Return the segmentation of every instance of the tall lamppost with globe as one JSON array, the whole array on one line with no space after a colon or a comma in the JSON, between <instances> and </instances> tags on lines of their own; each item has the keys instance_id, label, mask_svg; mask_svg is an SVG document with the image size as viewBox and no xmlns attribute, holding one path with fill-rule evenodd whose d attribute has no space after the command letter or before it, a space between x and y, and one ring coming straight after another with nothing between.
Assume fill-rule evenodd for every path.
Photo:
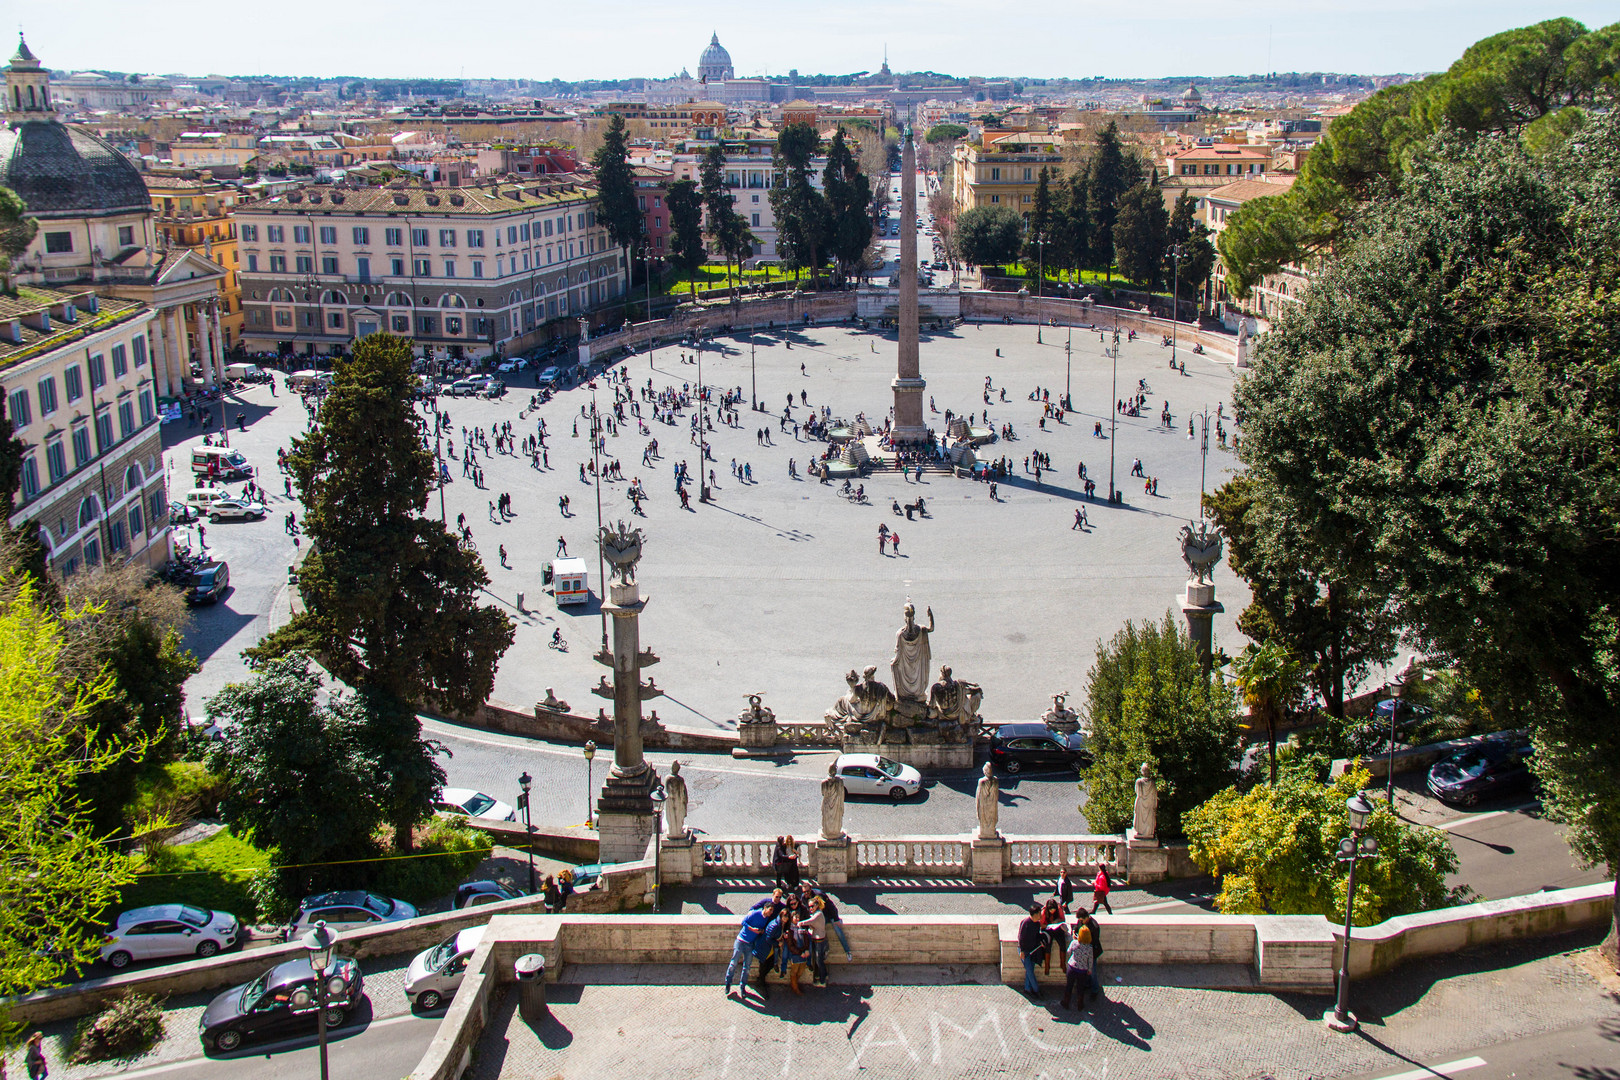
<instances>
[{"instance_id":1,"label":"tall lamppost with globe","mask_svg":"<svg viewBox=\"0 0 1620 1080\"><path fill-rule=\"evenodd\" d=\"M532 896L537 890L536 874L534 864L534 831L532 823L531 800L532 777L525 771L518 777L521 791L519 798L519 808L523 811L528 861L529 891Z\"/></svg>"},{"instance_id":2,"label":"tall lamppost with globe","mask_svg":"<svg viewBox=\"0 0 1620 1080\"><path fill-rule=\"evenodd\" d=\"M1349 1010L1350 960L1355 889L1355 870L1358 859L1376 857L1378 850L1376 839L1361 836L1374 807L1359 792L1346 800L1347 819L1352 834L1340 840L1335 857L1336 861L1348 864L1347 896L1344 932L1335 1008L1324 1016L1324 1021L1331 1030L1350 1033L1358 1028L1358 1021Z\"/></svg>"},{"instance_id":3,"label":"tall lamppost with globe","mask_svg":"<svg viewBox=\"0 0 1620 1080\"><path fill-rule=\"evenodd\" d=\"M327 1042L326 1003L327 999L326 972L330 966L333 952L338 936L322 920L316 922L311 931L300 939L300 944L307 952L316 987L317 997L317 1031L321 1080L329 1080Z\"/></svg>"},{"instance_id":4,"label":"tall lamppost with globe","mask_svg":"<svg viewBox=\"0 0 1620 1080\"><path fill-rule=\"evenodd\" d=\"M587 763L587 827L594 827L593 807L591 800L591 794L594 790L592 773L594 768L592 764L597 748L595 741L587 741L583 749L583 755Z\"/></svg>"}]
</instances>

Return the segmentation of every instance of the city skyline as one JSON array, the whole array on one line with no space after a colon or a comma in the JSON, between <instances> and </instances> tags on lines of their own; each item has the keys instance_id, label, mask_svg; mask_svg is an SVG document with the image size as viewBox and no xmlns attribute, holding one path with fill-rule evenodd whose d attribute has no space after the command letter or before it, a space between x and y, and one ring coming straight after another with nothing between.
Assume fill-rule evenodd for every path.
<instances>
[{"instance_id":1,"label":"city skyline","mask_svg":"<svg viewBox=\"0 0 1620 1080\"><path fill-rule=\"evenodd\" d=\"M1588 0L1573 3L1431 0L1296 4L1270 0L1246 8L1241 19L1211 24L1207 9L1179 0L1145 15L1125 17L1045 0L1019 6L1016 25L960 0L927 5L888 0L869 5L833 0L817 6L813 22L759 20L757 10L731 1L713 5L701 15L635 0L611 0L591 8L549 9L532 35L491 35L488 19L436 23L443 10L416 0L398 0L383 21L372 7L331 10L313 35L304 20L262 20L227 53L195 51L190 36L173 31L217 13L215 7L191 0L155 4L82 0L72 21L48 18L19 21L35 52L58 71L93 69L198 75L578 80L666 77L695 69L698 55L714 32L733 56L737 77L877 71L886 48L892 70L1040 78L1111 78L1214 77L1273 71L1315 71L1373 75L1441 71L1479 38L1563 15L1595 28L1613 20L1614 9ZM961 28L988 17L1003 33L964 33ZM1032 32L1032 28L1074 24L1075 36ZM1120 40L1140 40L1142 49L1120 48Z\"/></svg>"}]
</instances>

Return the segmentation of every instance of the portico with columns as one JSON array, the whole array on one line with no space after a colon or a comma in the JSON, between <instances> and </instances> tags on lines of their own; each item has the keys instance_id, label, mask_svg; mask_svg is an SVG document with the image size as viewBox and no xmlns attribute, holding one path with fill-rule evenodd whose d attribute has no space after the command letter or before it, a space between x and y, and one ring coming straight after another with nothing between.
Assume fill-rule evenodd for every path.
<instances>
[{"instance_id":1,"label":"portico with columns","mask_svg":"<svg viewBox=\"0 0 1620 1080\"><path fill-rule=\"evenodd\" d=\"M195 252L174 248L153 265L144 281L122 281L111 290L117 295L142 300L158 312L153 324L154 375L160 397L170 398L184 395L192 384L191 369L194 361L202 371L195 384L211 388L224 379L224 341L220 323L221 285L226 275L223 269Z\"/></svg>"}]
</instances>

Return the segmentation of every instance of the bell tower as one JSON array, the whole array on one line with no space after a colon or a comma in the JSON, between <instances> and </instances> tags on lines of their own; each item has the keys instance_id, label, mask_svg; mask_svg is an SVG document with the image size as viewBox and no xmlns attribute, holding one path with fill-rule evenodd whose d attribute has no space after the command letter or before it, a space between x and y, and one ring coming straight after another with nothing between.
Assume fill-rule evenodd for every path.
<instances>
[{"instance_id":1,"label":"bell tower","mask_svg":"<svg viewBox=\"0 0 1620 1080\"><path fill-rule=\"evenodd\" d=\"M20 33L18 48L5 72L5 91L7 119L13 122L50 119L55 113L50 97L49 70L43 68Z\"/></svg>"}]
</instances>

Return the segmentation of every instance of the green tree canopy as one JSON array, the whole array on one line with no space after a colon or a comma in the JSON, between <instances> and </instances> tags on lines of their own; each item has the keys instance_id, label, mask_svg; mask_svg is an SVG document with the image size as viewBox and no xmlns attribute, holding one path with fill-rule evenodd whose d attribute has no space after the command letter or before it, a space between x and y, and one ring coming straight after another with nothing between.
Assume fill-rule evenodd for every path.
<instances>
[{"instance_id":1,"label":"green tree canopy","mask_svg":"<svg viewBox=\"0 0 1620 1080\"><path fill-rule=\"evenodd\" d=\"M1161 190L1154 183L1144 182L1136 185L1121 196L1116 205L1116 219L1112 231L1117 269L1126 279L1142 285L1151 290L1158 287L1164 263L1169 219Z\"/></svg>"},{"instance_id":2,"label":"green tree canopy","mask_svg":"<svg viewBox=\"0 0 1620 1080\"><path fill-rule=\"evenodd\" d=\"M1087 213L1090 225L1091 242L1088 248L1092 261L1091 269L1111 272L1117 246L1113 232L1121 200L1129 190L1146 178L1146 171L1140 159L1133 154L1127 153L1116 122L1111 120L1106 127L1099 131L1086 166Z\"/></svg>"},{"instance_id":3,"label":"green tree canopy","mask_svg":"<svg viewBox=\"0 0 1620 1080\"><path fill-rule=\"evenodd\" d=\"M1174 274L1182 295L1196 296L1213 272L1216 254L1208 227L1197 217L1197 199L1191 196L1190 191L1184 190L1177 200L1171 213L1167 230L1167 242L1169 246L1181 245L1182 251L1178 267L1167 264L1163 275L1168 278Z\"/></svg>"},{"instance_id":4,"label":"green tree canopy","mask_svg":"<svg viewBox=\"0 0 1620 1080\"><path fill-rule=\"evenodd\" d=\"M94 775L145 749L140 743L98 740L88 752L80 729L88 714L114 692L110 675L81 680L65 671L66 627L92 611L70 609L58 615L40 601L36 585L25 575L9 570L0 581L0 767L0 849L6 853L0 867L0 1001L61 983L76 968L94 962L102 942L102 918L122 887L133 881L140 862L95 830L80 792Z\"/></svg>"},{"instance_id":5,"label":"green tree canopy","mask_svg":"<svg viewBox=\"0 0 1620 1080\"><path fill-rule=\"evenodd\" d=\"M690 277L693 300L697 299L695 272L704 265L707 259L702 230L703 210L702 197L695 182L689 179L681 179L671 184L666 195L666 207L670 215L672 260L679 269Z\"/></svg>"},{"instance_id":6,"label":"green tree canopy","mask_svg":"<svg viewBox=\"0 0 1620 1080\"><path fill-rule=\"evenodd\" d=\"M779 134L775 154L775 178L769 197L778 231L778 251L786 268L792 270L811 269L813 277L825 261L831 220L825 195L814 188L810 178L812 160L822 149L820 137L812 124L796 122L784 126Z\"/></svg>"},{"instance_id":7,"label":"green tree canopy","mask_svg":"<svg viewBox=\"0 0 1620 1080\"><path fill-rule=\"evenodd\" d=\"M1379 91L1329 127L1307 157L1296 184L1285 194L1248 202L1230 218L1218 239L1230 289L1241 299L1260 279L1289 263L1300 263L1331 248L1369 200L1388 189L1398 189L1427 152L1429 137L1448 130L1472 137L1489 134L1526 135L1537 129L1536 145L1549 146L1578 125L1567 117L1550 128L1544 122L1571 108L1578 119L1583 107L1612 100L1620 54L1620 22L1592 33L1574 19L1560 18L1494 35L1471 46L1445 73Z\"/></svg>"},{"instance_id":8,"label":"green tree canopy","mask_svg":"<svg viewBox=\"0 0 1620 1080\"><path fill-rule=\"evenodd\" d=\"M0 286L9 291L11 287L10 279L12 264L26 252L38 231L38 221L27 215L25 202L9 188L0 186ZM6 486L7 493L15 489L10 486Z\"/></svg>"},{"instance_id":9,"label":"green tree canopy","mask_svg":"<svg viewBox=\"0 0 1620 1080\"><path fill-rule=\"evenodd\" d=\"M925 134L925 141L932 144L954 142L966 137L969 133L969 129L959 124L949 123L934 124Z\"/></svg>"},{"instance_id":10,"label":"green tree canopy","mask_svg":"<svg viewBox=\"0 0 1620 1080\"><path fill-rule=\"evenodd\" d=\"M598 220L606 229L609 241L626 253L640 246L644 237L644 219L637 200L633 170L629 161L624 117L618 113L612 113L602 146L593 154L594 180L598 198Z\"/></svg>"},{"instance_id":11,"label":"green tree canopy","mask_svg":"<svg viewBox=\"0 0 1620 1080\"><path fill-rule=\"evenodd\" d=\"M963 259L970 265L1004 265L1014 261L1018 256L1022 241L1023 221L1011 207L998 206L974 207L961 213L957 218L956 231L956 243Z\"/></svg>"},{"instance_id":12,"label":"green tree canopy","mask_svg":"<svg viewBox=\"0 0 1620 1080\"><path fill-rule=\"evenodd\" d=\"M1313 577L1377 588L1412 643L1441 665L1457 662L1479 680L1486 700L1514 702L1533 728L1545 806L1570 825L1569 842L1580 857L1620 872L1620 600L1614 546L1620 525L1620 284L1620 116L1595 117L1579 138L1538 159L1510 135L1431 142L1410 168L1396 195L1369 204L1300 306L1275 326L1233 396L1244 431L1241 453L1261 504L1314 551Z\"/></svg>"},{"instance_id":13,"label":"green tree canopy","mask_svg":"<svg viewBox=\"0 0 1620 1080\"><path fill-rule=\"evenodd\" d=\"M1158 820L1160 835L1179 835L1183 814L1233 782L1238 736L1231 692L1217 677L1206 674L1191 639L1168 612L1162 624L1129 622L1111 641L1099 644L1086 691L1094 761L1085 774L1088 796L1084 812L1093 829L1102 833L1122 832L1132 819L1136 779L1143 764L1149 764L1160 786Z\"/></svg>"},{"instance_id":14,"label":"green tree canopy","mask_svg":"<svg viewBox=\"0 0 1620 1080\"><path fill-rule=\"evenodd\" d=\"M1336 922L1345 918L1348 876L1335 856L1339 841L1350 835L1345 802L1372 781L1369 773L1358 764L1331 784L1320 784L1309 767L1292 762L1273 785L1259 785L1244 793L1228 787L1184 817L1191 855L1200 867L1219 878L1221 890L1214 903L1223 914L1318 914ZM1401 915L1465 903L1467 889L1448 890L1444 878L1457 870L1458 860L1445 834L1429 828L1409 826L1383 803L1378 801L1362 835L1377 841L1377 855L1359 862L1353 923L1364 927Z\"/></svg>"},{"instance_id":15,"label":"green tree canopy","mask_svg":"<svg viewBox=\"0 0 1620 1080\"><path fill-rule=\"evenodd\" d=\"M828 249L835 261L840 282L859 275L874 234L872 211L872 191L869 179L860 169L857 160L846 142L844 129L840 126L828 150L828 159L823 175L823 187L828 219Z\"/></svg>"}]
</instances>

